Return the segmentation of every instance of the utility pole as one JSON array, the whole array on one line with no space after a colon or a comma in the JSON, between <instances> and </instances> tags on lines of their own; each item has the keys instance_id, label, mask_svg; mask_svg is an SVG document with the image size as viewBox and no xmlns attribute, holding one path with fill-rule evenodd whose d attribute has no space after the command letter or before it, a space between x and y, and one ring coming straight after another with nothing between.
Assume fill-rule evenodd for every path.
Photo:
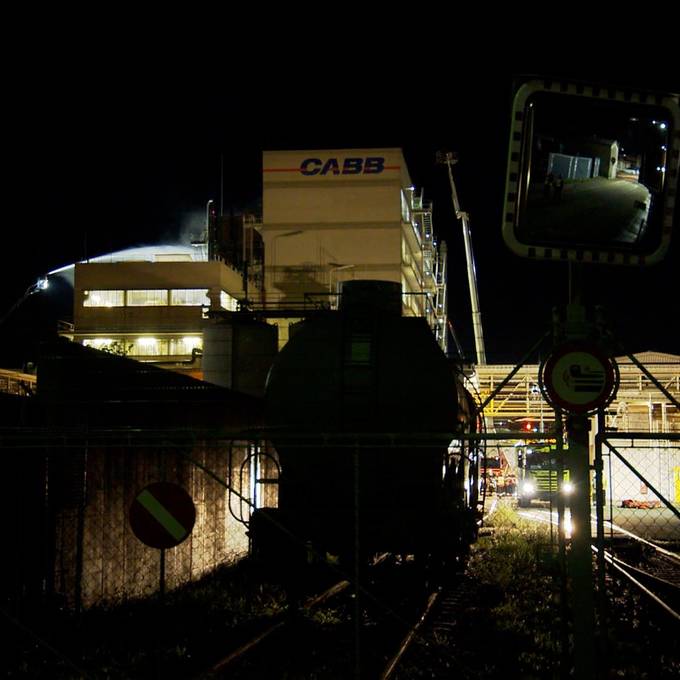
<instances>
[{"instance_id":1,"label":"utility pole","mask_svg":"<svg viewBox=\"0 0 680 680\"><path fill-rule=\"evenodd\" d=\"M437 162L447 166L453 204L456 218L461 220L463 231L471 305L477 365L486 365L486 360L476 276L476 269L472 247L470 227L467 212L461 211L451 167L459 160L454 152L440 151L437 155Z\"/></svg>"}]
</instances>

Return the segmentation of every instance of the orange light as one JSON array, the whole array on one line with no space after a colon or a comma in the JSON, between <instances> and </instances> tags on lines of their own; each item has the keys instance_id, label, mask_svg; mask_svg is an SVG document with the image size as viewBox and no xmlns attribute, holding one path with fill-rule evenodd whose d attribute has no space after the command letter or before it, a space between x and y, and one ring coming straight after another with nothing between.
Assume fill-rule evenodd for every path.
<instances>
[{"instance_id":1,"label":"orange light","mask_svg":"<svg viewBox=\"0 0 680 680\"><path fill-rule=\"evenodd\" d=\"M527 422L526 424L525 422L525 430L528 432L532 430L532 426L531 423Z\"/></svg>"}]
</instances>

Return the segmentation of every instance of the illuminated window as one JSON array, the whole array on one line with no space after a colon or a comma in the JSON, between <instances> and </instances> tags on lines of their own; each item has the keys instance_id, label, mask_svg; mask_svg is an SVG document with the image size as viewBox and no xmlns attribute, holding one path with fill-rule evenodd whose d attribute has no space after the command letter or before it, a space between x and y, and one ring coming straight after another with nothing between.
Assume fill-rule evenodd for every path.
<instances>
[{"instance_id":1,"label":"illuminated window","mask_svg":"<svg viewBox=\"0 0 680 680\"><path fill-rule=\"evenodd\" d=\"M136 356L159 356L168 354L168 339L160 339L153 337L141 337L135 339L130 354Z\"/></svg>"},{"instance_id":2,"label":"illuminated window","mask_svg":"<svg viewBox=\"0 0 680 680\"><path fill-rule=\"evenodd\" d=\"M117 307L124 306L124 290L91 290L89 291L83 291L85 296L83 306L86 307Z\"/></svg>"},{"instance_id":3,"label":"illuminated window","mask_svg":"<svg viewBox=\"0 0 680 680\"><path fill-rule=\"evenodd\" d=\"M224 309L230 311L238 311L238 300L229 294L224 291L221 291L220 296L220 306Z\"/></svg>"},{"instance_id":4,"label":"illuminated window","mask_svg":"<svg viewBox=\"0 0 680 680\"><path fill-rule=\"evenodd\" d=\"M168 303L168 290L161 290L152 289L148 290L127 290L127 306L166 306Z\"/></svg>"},{"instance_id":5,"label":"illuminated window","mask_svg":"<svg viewBox=\"0 0 680 680\"><path fill-rule=\"evenodd\" d=\"M210 300L208 296L208 289L175 289L170 291L170 304L173 306L210 306Z\"/></svg>"},{"instance_id":6,"label":"illuminated window","mask_svg":"<svg viewBox=\"0 0 680 680\"><path fill-rule=\"evenodd\" d=\"M132 337L118 336L114 338L85 338L81 341L84 346L117 355L138 358L172 356L191 356L194 349L202 350L203 344L202 335L188 335L186 336L157 338L152 336Z\"/></svg>"},{"instance_id":7,"label":"illuminated window","mask_svg":"<svg viewBox=\"0 0 680 680\"><path fill-rule=\"evenodd\" d=\"M131 352L132 348L132 343L126 341L126 339L121 337L113 338L105 338L100 337L96 338L86 338L82 340L82 345L111 354L121 356L125 356Z\"/></svg>"},{"instance_id":8,"label":"illuminated window","mask_svg":"<svg viewBox=\"0 0 680 680\"><path fill-rule=\"evenodd\" d=\"M168 353L173 356L180 355L191 355L194 349L202 349L202 338L199 336L184 336L186 337L170 338L168 342Z\"/></svg>"},{"instance_id":9,"label":"illuminated window","mask_svg":"<svg viewBox=\"0 0 680 680\"><path fill-rule=\"evenodd\" d=\"M96 349L101 349L109 346L114 342L112 338L88 338L83 340L82 344L88 347L92 347Z\"/></svg>"}]
</instances>

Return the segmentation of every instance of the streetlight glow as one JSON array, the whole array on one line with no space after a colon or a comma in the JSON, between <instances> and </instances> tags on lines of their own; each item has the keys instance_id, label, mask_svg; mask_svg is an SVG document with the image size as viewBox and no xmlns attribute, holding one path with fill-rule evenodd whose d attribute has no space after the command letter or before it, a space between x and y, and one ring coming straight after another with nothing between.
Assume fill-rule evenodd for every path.
<instances>
[{"instance_id":1,"label":"streetlight glow","mask_svg":"<svg viewBox=\"0 0 680 680\"><path fill-rule=\"evenodd\" d=\"M22 305L25 300L32 295L48 288L49 284L47 276L43 276L38 278L35 282L28 287L24 293L12 306L5 314L0 317L0 325L2 325L20 305Z\"/></svg>"}]
</instances>

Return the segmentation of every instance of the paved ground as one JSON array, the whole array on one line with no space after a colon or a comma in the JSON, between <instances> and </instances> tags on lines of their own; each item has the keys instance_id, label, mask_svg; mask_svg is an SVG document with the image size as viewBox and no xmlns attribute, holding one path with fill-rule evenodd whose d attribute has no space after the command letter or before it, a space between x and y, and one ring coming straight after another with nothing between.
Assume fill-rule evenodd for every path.
<instances>
[{"instance_id":1,"label":"paved ground","mask_svg":"<svg viewBox=\"0 0 680 680\"><path fill-rule=\"evenodd\" d=\"M575 245L602 245L614 242L623 245L633 246L644 234L651 201L650 192L641 184L622 179L612 180L596 178L589 180L565 185L560 199L544 197L541 187L533 187L529 194L526 218L520 226L520 233L523 238L549 243L565 241Z\"/></svg>"},{"instance_id":2,"label":"paved ground","mask_svg":"<svg viewBox=\"0 0 680 680\"><path fill-rule=\"evenodd\" d=\"M613 508L612 521L614 525L643 537L649 540L680 541L680 519L666 508L646 510L619 508ZM605 509L605 520L608 521L609 517L608 509Z\"/></svg>"},{"instance_id":3,"label":"paved ground","mask_svg":"<svg viewBox=\"0 0 680 680\"><path fill-rule=\"evenodd\" d=\"M622 534L626 531L651 541L675 541L680 542L680 519L670 510L666 508L646 510L619 508L613 508L610 522L610 512L607 506L604 513L605 523L605 535ZM528 508L518 510L521 517L534 521L550 522L550 512L548 506L535 504ZM594 537L596 533L595 516L595 510L593 506L592 511L593 524L591 529ZM553 510L552 519L553 523L557 523L557 512Z\"/></svg>"}]
</instances>

